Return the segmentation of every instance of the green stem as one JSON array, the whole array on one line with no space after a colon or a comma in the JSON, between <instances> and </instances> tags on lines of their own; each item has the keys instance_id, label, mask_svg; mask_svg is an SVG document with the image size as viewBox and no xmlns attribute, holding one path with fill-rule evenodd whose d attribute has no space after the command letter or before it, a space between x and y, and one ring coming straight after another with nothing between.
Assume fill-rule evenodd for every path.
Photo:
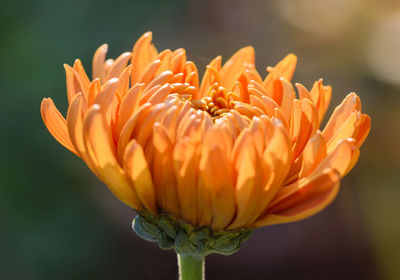
<instances>
[{"instance_id":1,"label":"green stem","mask_svg":"<svg viewBox=\"0 0 400 280\"><path fill-rule=\"evenodd\" d=\"M179 280L204 280L204 257L200 256L196 256L189 254L178 254L179 277Z\"/></svg>"}]
</instances>

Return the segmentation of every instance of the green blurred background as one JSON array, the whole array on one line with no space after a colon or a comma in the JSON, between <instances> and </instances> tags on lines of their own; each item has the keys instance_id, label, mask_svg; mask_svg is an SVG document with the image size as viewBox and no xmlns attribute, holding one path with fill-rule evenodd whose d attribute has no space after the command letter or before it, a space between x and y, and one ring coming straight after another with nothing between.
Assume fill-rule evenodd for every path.
<instances>
[{"instance_id":1,"label":"green blurred background","mask_svg":"<svg viewBox=\"0 0 400 280\"><path fill-rule=\"evenodd\" d=\"M400 25L400 1L356 0L315 0L245 1L219 0L187 1L116 1L72 0L10 1L0 0L0 105L1 136L0 187L0 279L176 279L176 260L173 252L161 250L135 236L131 229L133 211L118 201L78 158L58 144L49 134L41 121L39 108L42 97L52 97L62 112L66 112L65 78L62 63L73 64L74 58L80 58L89 70L93 53L101 43L109 42L111 58L129 49L142 33L151 29L158 49L185 47L190 58L202 69L216 54L222 54L225 59L242 46L249 44L255 46L258 70L265 75L265 66L273 65L291 51L299 56L299 64L294 80L309 87L321 76L327 84L333 85L333 98L330 112L350 90L357 92L363 101L363 110L372 116L372 131L362 149L358 165L342 182L342 189L336 201L323 212L305 221L259 229L238 253L228 257L213 255L207 258L207 279L400 279Z\"/></svg>"}]
</instances>

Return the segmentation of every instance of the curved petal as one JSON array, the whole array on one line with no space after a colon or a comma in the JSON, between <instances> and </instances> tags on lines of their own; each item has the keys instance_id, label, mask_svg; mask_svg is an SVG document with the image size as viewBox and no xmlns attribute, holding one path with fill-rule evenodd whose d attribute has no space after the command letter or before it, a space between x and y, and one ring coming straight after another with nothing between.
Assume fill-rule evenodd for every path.
<instances>
[{"instance_id":1,"label":"curved petal","mask_svg":"<svg viewBox=\"0 0 400 280\"><path fill-rule=\"evenodd\" d=\"M155 191L151 176L145 156L142 148L134 139L126 146L123 162L124 169L132 181L134 187L138 197L143 204L145 208L154 214L157 215L158 212L155 199Z\"/></svg>"},{"instance_id":2,"label":"curved petal","mask_svg":"<svg viewBox=\"0 0 400 280\"><path fill-rule=\"evenodd\" d=\"M220 74L222 81L223 86L228 89L230 88L234 81L236 81L239 77L246 69L246 64L254 65L255 61L254 47L248 46L241 49L234 54L223 66L220 71Z\"/></svg>"},{"instance_id":3,"label":"curved petal","mask_svg":"<svg viewBox=\"0 0 400 280\"><path fill-rule=\"evenodd\" d=\"M327 153L326 148L326 144L325 140L320 131L317 132L308 142L303 152L302 157L302 165L299 174L299 178L302 178L310 174L319 164L326 157Z\"/></svg>"},{"instance_id":4,"label":"curved petal","mask_svg":"<svg viewBox=\"0 0 400 280\"><path fill-rule=\"evenodd\" d=\"M237 209L235 218L228 228L231 229L242 227L246 225L250 221L254 206L254 197L256 197L257 193L262 186L262 172L260 163L260 159L252 142L251 135L246 128L239 137L237 141L240 139L242 140L236 144L236 142L233 151L238 151L236 156L233 161L235 172L237 175L235 193Z\"/></svg>"},{"instance_id":5,"label":"curved petal","mask_svg":"<svg viewBox=\"0 0 400 280\"><path fill-rule=\"evenodd\" d=\"M84 92L85 94L90 84L90 81L83 67L82 62L78 59L76 59L73 66L73 70L74 68L80 76L80 79L82 84L84 88L83 94Z\"/></svg>"},{"instance_id":6,"label":"curved petal","mask_svg":"<svg viewBox=\"0 0 400 280\"><path fill-rule=\"evenodd\" d=\"M148 109L152 106L149 104L145 104L141 106L140 106L126 122L123 126L120 133L118 138L117 149L117 153L119 161L120 162L122 162L124 153L127 145L131 139L133 132L136 126L139 125L139 119L143 114L147 113Z\"/></svg>"},{"instance_id":7,"label":"curved petal","mask_svg":"<svg viewBox=\"0 0 400 280\"><path fill-rule=\"evenodd\" d=\"M200 171L200 178L202 190L199 190L211 195L211 208L212 216L211 227L217 230L225 228L233 219L235 212L235 200L233 174L232 166L226 152L220 145L215 143L216 135L217 137L219 132L216 128L208 130L201 152Z\"/></svg>"},{"instance_id":8,"label":"curved petal","mask_svg":"<svg viewBox=\"0 0 400 280\"><path fill-rule=\"evenodd\" d=\"M207 67L202 79L200 86L198 97L199 98L201 98L208 95L209 86L213 83L215 79L211 69L213 68L219 71L221 67L221 63L222 57L218 56L212 60L209 64L210 67Z\"/></svg>"},{"instance_id":9,"label":"curved petal","mask_svg":"<svg viewBox=\"0 0 400 280\"><path fill-rule=\"evenodd\" d=\"M293 101L296 97L295 92L291 83L287 80L281 77L279 80L282 86L282 98L280 106L283 114L286 118L287 122L288 121L290 120L290 116L292 111Z\"/></svg>"},{"instance_id":10,"label":"curved petal","mask_svg":"<svg viewBox=\"0 0 400 280\"><path fill-rule=\"evenodd\" d=\"M118 78L124 69L127 65L131 57L131 52L126 52L122 54L114 61L114 62L110 68L106 79L108 80L112 78Z\"/></svg>"},{"instance_id":11,"label":"curved petal","mask_svg":"<svg viewBox=\"0 0 400 280\"><path fill-rule=\"evenodd\" d=\"M70 104L72 101L74 97L78 92L87 93L88 89L85 85L83 79L77 71L65 63L64 66L66 74L66 83L67 91L68 103Z\"/></svg>"},{"instance_id":12,"label":"curved petal","mask_svg":"<svg viewBox=\"0 0 400 280\"><path fill-rule=\"evenodd\" d=\"M297 61L297 56L291 53L290 53L283 59L274 67L277 71L279 71L281 75L289 81L291 81L292 78L296 67Z\"/></svg>"},{"instance_id":13,"label":"curved petal","mask_svg":"<svg viewBox=\"0 0 400 280\"><path fill-rule=\"evenodd\" d=\"M180 202L181 216L184 220L191 222L192 224L196 224L197 214L196 212L197 208L197 183L199 164L199 158L198 143L192 142L188 136L178 141L174 148L173 156L175 175L177 182L178 197Z\"/></svg>"},{"instance_id":14,"label":"curved petal","mask_svg":"<svg viewBox=\"0 0 400 280\"><path fill-rule=\"evenodd\" d=\"M361 102L358 96L354 93L349 93L339 106L336 107L334 111L322 133L327 141L332 138L335 133L342 125L352 112L357 111L361 111Z\"/></svg>"},{"instance_id":15,"label":"curved petal","mask_svg":"<svg viewBox=\"0 0 400 280\"><path fill-rule=\"evenodd\" d=\"M99 177L97 169L94 163L87 153L84 142L83 133L83 120L84 116L83 111L83 102L84 102L82 94L78 93L73 100L68 110L67 117L67 126L70 139L76 150L78 154L85 162L92 171L94 173Z\"/></svg>"},{"instance_id":16,"label":"curved petal","mask_svg":"<svg viewBox=\"0 0 400 280\"><path fill-rule=\"evenodd\" d=\"M342 177L344 176L354 160L353 157L354 152L356 151L355 140L351 138L347 138L349 139L344 139L339 142L335 149L330 152L328 150L328 154L325 159L320 162L320 163L313 172L321 172L325 169L332 168L338 171Z\"/></svg>"},{"instance_id":17,"label":"curved petal","mask_svg":"<svg viewBox=\"0 0 400 280\"><path fill-rule=\"evenodd\" d=\"M304 219L321 211L331 203L339 191L340 175L335 169L328 169L319 175L303 181L297 182L290 186L286 187L281 192L273 203L265 216L254 223L253 227L257 227L292 222Z\"/></svg>"},{"instance_id":18,"label":"curved petal","mask_svg":"<svg viewBox=\"0 0 400 280\"><path fill-rule=\"evenodd\" d=\"M361 113L356 111L351 113L349 117L341 124L330 139L326 139L327 141L327 147L328 153L334 149L343 139L352 138L357 134L359 127L356 125L358 124L360 119Z\"/></svg>"},{"instance_id":19,"label":"curved petal","mask_svg":"<svg viewBox=\"0 0 400 280\"><path fill-rule=\"evenodd\" d=\"M134 189L129 183L128 179L125 173L118 163L115 156L115 148L109 128L103 115L102 114L98 105L93 105L88 112L84 122L83 131L84 129L85 147L93 162L96 164L100 177L103 181L110 189L118 199L136 210L141 210L142 206Z\"/></svg>"},{"instance_id":20,"label":"curved petal","mask_svg":"<svg viewBox=\"0 0 400 280\"><path fill-rule=\"evenodd\" d=\"M180 203L178 197L176 178L174 173L173 150L173 146L166 130L164 126L159 123L155 123L153 127L153 136L154 150L152 172L154 182L156 189L157 204L165 211L177 217L180 217Z\"/></svg>"},{"instance_id":21,"label":"curved petal","mask_svg":"<svg viewBox=\"0 0 400 280\"><path fill-rule=\"evenodd\" d=\"M266 89L271 90L271 88L276 80L281 76L285 78L290 82L292 78L296 67L297 61L297 57L293 54L288 54L285 58L281 60L278 64L273 67L279 74L280 75L276 75L276 73L272 72L270 72L267 76L264 81L264 85Z\"/></svg>"},{"instance_id":22,"label":"curved petal","mask_svg":"<svg viewBox=\"0 0 400 280\"><path fill-rule=\"evenodd\" d=\"M172 53L169 70L170 70L174 73L179 73L183 72L186 61L186 51L183 49L181 48L176 50Z\"/></svg>"},{"instance_id":23,"label":"curved petal","mask_svg":"<svg viewBox=\"0 0 400 280\"><path fill-rule=\"evenodd\" d=\"M147 32L138 39L133 48L132 53L131 59L131 63L133 67L131 74L131 85L135 85L139 80L142 75L143 71L147 66L149 64L154 60L155 56L154 47L151 43L152 39L152 32Z\"/></svg>"},{"instance_id":24,"label":"curved petal","mask_svg":"<svg viewBox=\"0 0 400 280\"><path fill-rule=\"evenodd\" d=\"M138 106L139 97L140 97L142 91L143 85L141 84L136 84L136 85L130 88L130 89L122 100L118 113L117 131L119 135L121 131L121 130L128 120L136 110Z\"/></svg>"},{"instance_id":25,"label":"curved petal","mask_svg":"<svg viewBox=\"0 0 400 280\"><path fill-rule=\"evenodd\" d=\"M363 144L370 131L371 127L371 120L369 116L365 114L361 114L358 123L357 122L358 129L357 133L354 135L353 136L353 137L356 141L358 149Z\"/></svg>"},{"instance_id":26,"label":"curved petal","mask_svg":"<svg viewBox=\"0 0 400 280\"><path fill-rule=\"evenodd\" d=\"M270 140L266 142L266 148L262 155L261 161L262 183L253 195L252 207L248 208L247 213L249 217L247 222L246 227L250 227L261 215L265 214L266 208L275 197L288 173L290 167L291 157L291 149L289 137L286 131L280 122L276 119L272 121L273 125L273 132Z\"/></svg>"},{"instance_id":27,"label":"curved petal","mask_svg":"<svg viewBox=\"0 0 400 280\"><path fill-rule=\"evenodd\" d=\"M105 76L105 71L104 67L106 55L108 50L108 45L106 44L102 44L96 51L93 58L92 67L92 76L93 80L99 77L101 82L104 82Z\"/></svg>"},{"instance_id":28,"label":"curved petal","mask_svg":"<svg viewBox=\"0 0 400 280\"><path fill-rule=\"evenodd\" d=\"M56 140L69 150L75 154L78 155L78 154L73 145L69 137L67 127L67 122L55 106L51 98L43 98L41 105L41 115L44 123L49 131Z\"/></svg>"},{"instance_id":29,"label":"curved petal","mask_svg":"<svg viewBox=\"0 0 400 280\"><path fill-rule=\"evenodd\" d=\"M292 147L293 155L293 161L299 157L308 141L311 135L313 128L312 124L303 110L302 105L302 101L295 100L291 116L290 125L290 133L292 141L293 149Z\"/></svg>"}]
</instances>

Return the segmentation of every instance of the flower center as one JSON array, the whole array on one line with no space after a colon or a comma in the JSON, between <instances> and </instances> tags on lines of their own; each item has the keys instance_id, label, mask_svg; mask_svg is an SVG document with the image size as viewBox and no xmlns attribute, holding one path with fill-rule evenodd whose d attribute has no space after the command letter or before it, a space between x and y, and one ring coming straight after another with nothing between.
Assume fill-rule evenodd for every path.
<instances>
[{"instance_id":1,"label":"flower center","mask_svg":"<svg viewBox=\"0 0 400 280\"><path fill-rule=\"evenodd\" d=\"M201 99L193 100L191 100L192 105L195 109L204 111L208 112L211 116L213 118L219 118L222 114L227 113L231 110L230 109L226 100L222 97L213 98L208 96Z\"/></svg>"},{"instance_id":2,"label":"flower center","mask_svg":"<svg viewBox=\"0 0 400 280\"><path fill-rule=\"evenodd\" d=\"M220 117L225 113L229 113L231 109L235 109L235 103L237 99L237 95L233 92L229 92L222 86L216 82L209 86L205 97L203 92L202 95L204 96L199 99L193 99L194 94L196 90L194 87L189 84L185 83L176 83L171 85L173 92L177 96L181 99L190 101L193 108L199 110L207 112L212 118L214 120Z\"/></svg>"}]
</instances>

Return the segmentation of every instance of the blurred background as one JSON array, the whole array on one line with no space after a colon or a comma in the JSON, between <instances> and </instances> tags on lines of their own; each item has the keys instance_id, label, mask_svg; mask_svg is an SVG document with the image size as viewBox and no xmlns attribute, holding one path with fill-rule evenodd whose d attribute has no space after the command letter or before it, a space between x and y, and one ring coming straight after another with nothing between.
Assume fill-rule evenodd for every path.
<instances>
[{"instance_id":1,"label":"blurred background","mask_svg":"<svg viewBox=\"0 0 400 280\"><path fill-rule=\"evenodd\" d=\"M52 97L63 114L67 106L63 62L72 65L75 58L80 58L89 70L92 56L98 45L109 42L111 58L129 49L144 31L152 30L155 44L160 49L185 47L189 58L202 68L219 53L226 59L245 44L255 46L258 70L265 75L265 67L276 63L289 52L297 54L300 60L294 80L310 88L315 80L323 77L325 83L333 85L333 95L330 113L351 90L357 92L363 101L363 110L372 116L372 131L362 149L358 165L342 182L341 192L333 204L320 214L301 222L258 229L237 254L230 256L207 256L207 279L386 279L400 279L400 9L400 1L359 0L235 1L230 0L110 1L79 0L59 1L10 1L0 0L0 101L1 143L0 170L0 279L176 279L177 269L175 255L137 237L130 228L134 212L117 200L77 157L59 145L50 135L41 121L39 109L42 97Z\"/></svg>"}]
</instances>

